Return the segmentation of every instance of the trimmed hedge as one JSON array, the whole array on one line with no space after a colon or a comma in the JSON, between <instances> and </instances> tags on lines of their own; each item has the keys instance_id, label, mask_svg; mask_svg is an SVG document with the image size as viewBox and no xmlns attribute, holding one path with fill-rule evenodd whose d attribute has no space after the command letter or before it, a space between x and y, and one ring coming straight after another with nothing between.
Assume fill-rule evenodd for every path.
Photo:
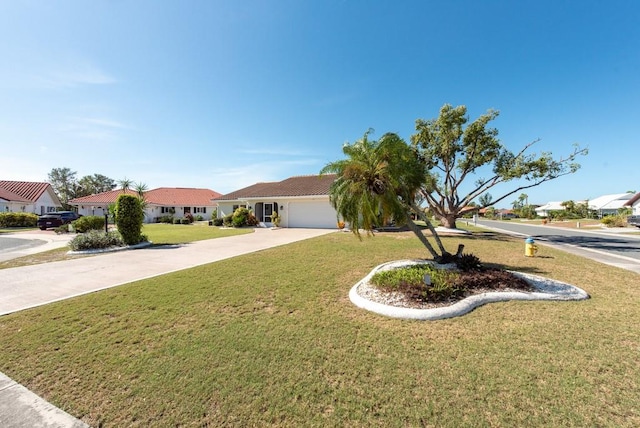
<instances>
[{"instance_id":1,"label":"trimmed hedge","mask_svg":"<svg viewBox=\"0 0 640 428\"><path fill-rule=\"evenodd\" d=\"M83 216L71 223L77 233L84 233L93 230L103 230L105 226L105 221L104 217L100 216Z\"/></svg>"},{"instance_id":2,"label":"trimmed hedge","mask_svg":"<svg viewBox=\"0 0 640 428\"><path fill-rule=\"evenodd\" d=\"M18 212L8 212L4 213L0 213L0 227L36 227L38 218L38 215L32 213Z\"/></svg>"},{"instance_id":3,"label":"trimmed hedge","mask_svg":"<svg viewBox=\"0 0 640 428\"><path fill-rule=\"evenodd\" d=\"M142 226L144 218L144 213L140 199L131 195L123 194L116 199L115 213L115 217L117 228L125 243L129 245L133 245L141 242L143 238L141 234Z\"/></svg>"}]
</instances>

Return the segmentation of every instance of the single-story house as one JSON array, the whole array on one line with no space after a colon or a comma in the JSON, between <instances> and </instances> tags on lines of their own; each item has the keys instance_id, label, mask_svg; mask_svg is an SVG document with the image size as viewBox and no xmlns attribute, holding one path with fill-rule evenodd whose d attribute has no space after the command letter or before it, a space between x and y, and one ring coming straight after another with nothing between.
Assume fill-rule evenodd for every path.
<instances>
[{"instance_id":1,"label":"single-story house","mask_svg":"<svg viewBox=\"0 0 640 428\"><path fill-rule=\"evenodd\" d=\"M16 181L0 180L0 212L26 212L41 215L46 213L55 211L62 205L58 197L50 184L45 182L36 182Z\"/></svg>"},{"instance_id":2,"label":"single-story house","mask_svg":"<svg viewBox=\"0 0 640 428\"><path fill-rule=\"evenodd\" d=\"M217 204L211 201L221 194L210 189L192 188L177 188L161 187L144 192L144 197L147 204L145 211L145 223L156 222L160 217L170 215L180 219L189 213L196 217L200 215L205 220L210 220ZM123 191L119 189L69 200L70 205L77 207L79 215L93 215L102 216L107 213L109 205L114 204ZM126 190L127 194L137 196L137 193L132 190Z\"/></svg>"},{"instance_id":3,"label":"single-story house","mask_svg":"<svg viewBox=\"0 0 640 428\"><path fill-rule=\"evenodd\" d=\"M632 210L632 214L635 215L640 215L640 192L639 192L634 195L627 201L625 202L624 206L626 207L630 207Z\"/></svg>"},{"instance_id":4,"label":"single-story house","mask_svg":"<svg viewBox=\"0 0 640 428\"><path fill-rule=\"evenodd\" d=\"M280 226L290 228L337 228L337 213L330 203L329 198L329 189L336 177L333 173L325 175L312 175L291 177L279 182L261 182L232 192L214 199L217 204L218 217L222 218L232 213L239 207L245 207L252 211L262 225L268 227L272 226L271 216L275 212L281 217Z\"/></svg>"},{"instance_id":5,"label":"single-story house","mask_svg":"<svg viewBox=\"0 0 640 428\"><path fill-rule=\"evenodd\" d=\"M614 215L618 213L618 210L625 207L626 203L634 197L634 193L622 193L616 194L604 195L589 201L589 210L594 210L597 214L599 218L607 215Z\"/></svg>"},{"instance_id":6,"label":"single-story house","mask_svg":"<svg viewBox=\"0 0 640 428\"><path fill-rule=\"evenodd\" d=\"M553 201L535 208L536 215L540 217L548 217L550 212L557 211L564 211L566 207L562 205L563 201Z\"/></svg>"}]
</instances>

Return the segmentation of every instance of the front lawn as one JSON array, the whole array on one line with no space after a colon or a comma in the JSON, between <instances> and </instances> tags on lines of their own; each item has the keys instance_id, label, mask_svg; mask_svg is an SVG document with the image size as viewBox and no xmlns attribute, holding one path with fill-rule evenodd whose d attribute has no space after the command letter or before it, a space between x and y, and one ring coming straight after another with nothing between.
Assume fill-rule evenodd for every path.
<instances>
[{"instance_id":1,"label":"front lawn","mask_svg":"<svg viewBox=\"0 0 640 428\"><path fill-rule=\"evenodd\" d=\"M333 234L110 289L0 318L0 370L92 426L399 426L506 426L640 426L640 323L640 275L544 247L536 258L524 258L522 240L480 231L469 237L444 237L449 250L461 242L483 261L572 283L592 294L590 300L577 302L506 302L484 306L463 317L432 322L419 322L385 318L354 307L348 299L349 288L378 264L395 259L426 257L426 252L410 233L381 234L361 242L345 232Z\"/></svg>"},{"instance_id":2,"label":"front lawn","mask_svg":"<svg viewBox=\"0 0 640 428\"><path fill-rule=\"evenodd\" d=\"M160 223L148 224L144 224L142 232L155 244L175 244L192 242L196 241L236 235L248 233L253 233L253 228L222 228L210 226L206 222L202 223L195 223L188 225L179 225Z\"/></svg>"}]
</instances>

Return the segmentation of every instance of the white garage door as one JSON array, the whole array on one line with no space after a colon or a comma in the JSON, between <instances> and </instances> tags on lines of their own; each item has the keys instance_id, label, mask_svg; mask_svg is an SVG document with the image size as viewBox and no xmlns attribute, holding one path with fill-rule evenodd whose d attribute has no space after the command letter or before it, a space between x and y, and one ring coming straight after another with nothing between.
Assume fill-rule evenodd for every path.
<instances>
[{"instance_id":1,"label":"white garage door","mask_svg":"<svg viewBox=\"0 0 640 428\"><path fill-rule=\"evenodd\" d=\"M296 228L337 228L337 223L336 212L328 201L319 201L315 202L293 202L289 204L288 211L288 227Z\"/></svg>"}]
</instances>

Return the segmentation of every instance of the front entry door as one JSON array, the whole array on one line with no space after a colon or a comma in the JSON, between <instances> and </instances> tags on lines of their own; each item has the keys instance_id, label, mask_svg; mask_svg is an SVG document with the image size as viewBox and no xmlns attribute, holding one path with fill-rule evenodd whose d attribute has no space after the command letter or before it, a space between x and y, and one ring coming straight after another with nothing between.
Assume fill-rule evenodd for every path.
<instances>
[{"instance_id":1,"label":"front entry door","mask_svg":"<svg viewBox=\"0 0 640 428\"><path fill-rule=\"evenodd\" d=\"M263 220L263 222L267 223L271 223L272 221L271 217L273 212L273 203L264 203Z\"/></svg>"}]
</instances>

